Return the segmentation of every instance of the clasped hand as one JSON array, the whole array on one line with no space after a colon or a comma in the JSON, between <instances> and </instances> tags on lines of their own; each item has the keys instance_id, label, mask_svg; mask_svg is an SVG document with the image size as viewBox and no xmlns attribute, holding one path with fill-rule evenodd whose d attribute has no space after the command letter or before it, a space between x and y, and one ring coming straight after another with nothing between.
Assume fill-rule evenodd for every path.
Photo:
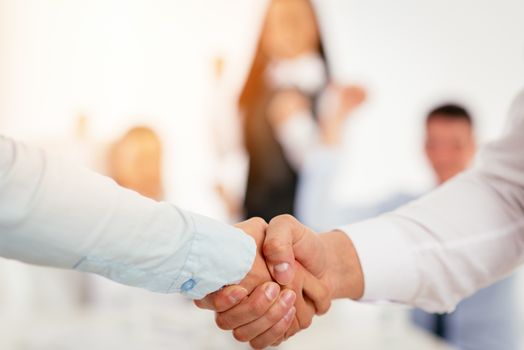
<instances>
[{"instance_id":1,"label":"clasped hand","mask_svg":"<svg viewBox=\"0 0 524 350\"><path fill-rule=\"evenodd\" d=\"M355 294L355 288L347 285L342 276L350 273L338 251L343 252L341 243L346 244L350 239L340 237L345 235L335 231L321 235L316 234L288 214L274 218L268 225L264 220L257 218L249 219L236 226L254 238L258 247L255 261L250 272L238 285L228 286L195 302L198 307L216 311L216 323L221 329L232 330L235 338L243 342L249 342L252 347L259 349L269 346L275 346L310 325L315 314L319 315L327 312L334 297L351 297L351 293Z\"/></svg>"}]
</instances>

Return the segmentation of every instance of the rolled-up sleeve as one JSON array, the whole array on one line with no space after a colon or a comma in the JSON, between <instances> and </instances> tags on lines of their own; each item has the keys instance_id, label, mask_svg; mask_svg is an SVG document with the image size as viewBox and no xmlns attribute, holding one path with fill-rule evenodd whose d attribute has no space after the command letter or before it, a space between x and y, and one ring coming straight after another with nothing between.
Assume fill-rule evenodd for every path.
<instances>
[{"instance_id":1,"label":"rolled-up sleeve","mask_svg":"<svg viewBox=\"0 0 524 350\"><path fill-rule=\"evenodd\" d=\"M202 216L184 211L169 203L153 201L129 190L124 189L108 178L48 155L43 151L0 136L0 256L35 264L96 273L121 283L163 293L180 292L192 298L200 298L226 285L240 281L250 269L255 257L256 247L253 239L236 228Z\"/></svg>"}]
</instances>

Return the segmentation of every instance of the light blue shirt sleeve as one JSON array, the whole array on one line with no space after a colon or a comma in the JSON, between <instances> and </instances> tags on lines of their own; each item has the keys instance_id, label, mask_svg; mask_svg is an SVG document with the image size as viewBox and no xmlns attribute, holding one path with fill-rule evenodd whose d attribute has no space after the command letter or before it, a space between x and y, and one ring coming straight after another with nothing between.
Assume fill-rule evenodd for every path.
<instances>
[{"instance_id":1,"label":"light blue shirt sleeve","mask_svg":"<svg viewBox=\"0 0 524 350\"><path fill-rule=\"evenodd\" d=\"M172 293L179 292L196 300L227 285L240 282L250 270L256 254L255 241L241 230L199 215L187 212L165 202L157 202L120 187L112 180L81 167L74 166L39 149L30 147L0 136L0 256L33 264L72 269L99 274L117 282L162 293Z\"/></svg>"}]
</instances>

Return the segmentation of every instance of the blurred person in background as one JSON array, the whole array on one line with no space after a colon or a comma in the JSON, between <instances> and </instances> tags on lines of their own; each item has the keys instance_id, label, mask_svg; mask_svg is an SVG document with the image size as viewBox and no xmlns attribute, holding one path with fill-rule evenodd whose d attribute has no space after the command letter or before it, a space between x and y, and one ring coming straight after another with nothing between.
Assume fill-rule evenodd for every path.
<instances>
[{"instance_id":1,"label":"blurred person in background","mask_svg":"<svg viewBox=\"0 0 524 350\"><path fill-rule=\"evenodd\" d=\"M322 137L314 149L303 150L305 159L297 194L297 215L300 220L314 229L322 231L349 222L354 222L370 218L395 209L419 197L412 194L399 192L379 203L367 206L357 205L344 205L336 202L332 193L338 167L342 161L339 153L342 139L343 125L346 119L365 99L366 94L363 89L355 87L338 93L338 104L347 106L346 113L324 118ZM430 314L420 310L413 310L412 317L415 324L429 331L461 349L518 349L517 319L513 310L516 305L515 294L516 284L515 277L511 276L479 291L459 304L455 311L449 314ZM435 174L437 186L442 184L470 166L475 155L476 145L473 119L464 107L453 104L445 104L434 109L426 116L425 131L425 154ZM277 128L285 128L298 122L296 111L280 118ZM309 124L311 120L302 120L302 124ZM281 145L286 146L286 142L282 140Z\"/></svg>"},{"instance_id":2,"label":"blurred person in background","mask_svg":"<svg viewBox=\"0 0 524 350\"><path fill-rule=\"evenodd\" d=\"M160 200L164 199L162 179L162 144L158 135L153 129L143 126L138 126L131 129L117 141L109 151L108 160L108 164L109 176L113 178L119 185L134 190L142 195L155 200Z\"/></svg>"},{"instance_id":3,"label":"blurred person in background","mask_svg":"<svg viewBox=\"0 0 524 350\"><path fill-rule=\"evenodd\" d=\"M332 100L332 90L344 89L331 81L319 30L319 26L312 3L308 0L272 0L269 6L251 67L238 102L242 125L237 128L238 122L223 116L216 120L214 131L220 130L215 146L220 162L216 191L233 219L256 216L269 220L274 216L285 213L293 213L297 180L304 160L304 155L318 143L325 127L318 127L322 122L320 109L337 108ZM298 121L280 129L275 125L290 111L296 111ZM225 62L220 57L214 60L214 79L220 84ZM223 88L217 88L217 94L221 97L219 102L227 99ZM343 115L345 106L338 106L338 112L321 113L331 115L338 114ZM247 183L237 175L247 172ZM306 125L301 120L309 120ZM286 142L283 148L280 142Z\"/></svg>"},{"instance_id":4,"label":"blurred person in background","mask_svg":"<svg viewBox=\"0 0 524 350\"><path fill-rule=\"evenodd\" d=\"M429 314L421 310L412 311L413 321L418 325L445 339L461 349L518 349L517 316L513 311L517 304L516 295L516 279L513 275L481 290L459 303L454 312L447 314ZM447 104L436 108L430 112L426 119L426 131L425 152L435 174L438 186L467 169L473 161L476 149L476 143L473 119L465 108L459 105Z\"/></svg>"},{"instance_id":5,"label":"blurred person in background","mask_svg":"<svg viewBox=\"0 0 524 350\"><path fill-rule=\"evenodd\" d=\"M309 0L273 0L270 4L251 68L239 100L239 109L243 120L245 145L249 158L248 179L244 202L245 217L258 216L268 220L277 215L294 212L294 202L297 179L297 169L295 161L286 157L282 148L276 139L275 131L271 125L269 112L272 101L281 93L298 95L305 103L312 104L328 81L326 63L320 37L319 28L313 7ZM312 109L308 109L307 113L312 113Z\"/></svg>"}]
</instances>

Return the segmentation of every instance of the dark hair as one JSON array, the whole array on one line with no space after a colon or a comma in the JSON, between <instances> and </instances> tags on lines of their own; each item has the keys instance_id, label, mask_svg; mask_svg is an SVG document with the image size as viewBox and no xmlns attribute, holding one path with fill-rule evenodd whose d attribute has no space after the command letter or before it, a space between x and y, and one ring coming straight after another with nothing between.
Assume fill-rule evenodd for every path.
<instances>
[{"instance_id":1,"label":"dark hair","mask_svg":"<svg viewBox=\"0 0 524 350\"><path fill-rule=\"evenodd\" d=\"M446 104L437 107L430 111L426 119L426 124L432 120L437 118L441 118L451 120L462 120L466 122L471 126L474 124L473 119L469 113L466 108L456 104Z\"/></svg>"}]
</instances>

